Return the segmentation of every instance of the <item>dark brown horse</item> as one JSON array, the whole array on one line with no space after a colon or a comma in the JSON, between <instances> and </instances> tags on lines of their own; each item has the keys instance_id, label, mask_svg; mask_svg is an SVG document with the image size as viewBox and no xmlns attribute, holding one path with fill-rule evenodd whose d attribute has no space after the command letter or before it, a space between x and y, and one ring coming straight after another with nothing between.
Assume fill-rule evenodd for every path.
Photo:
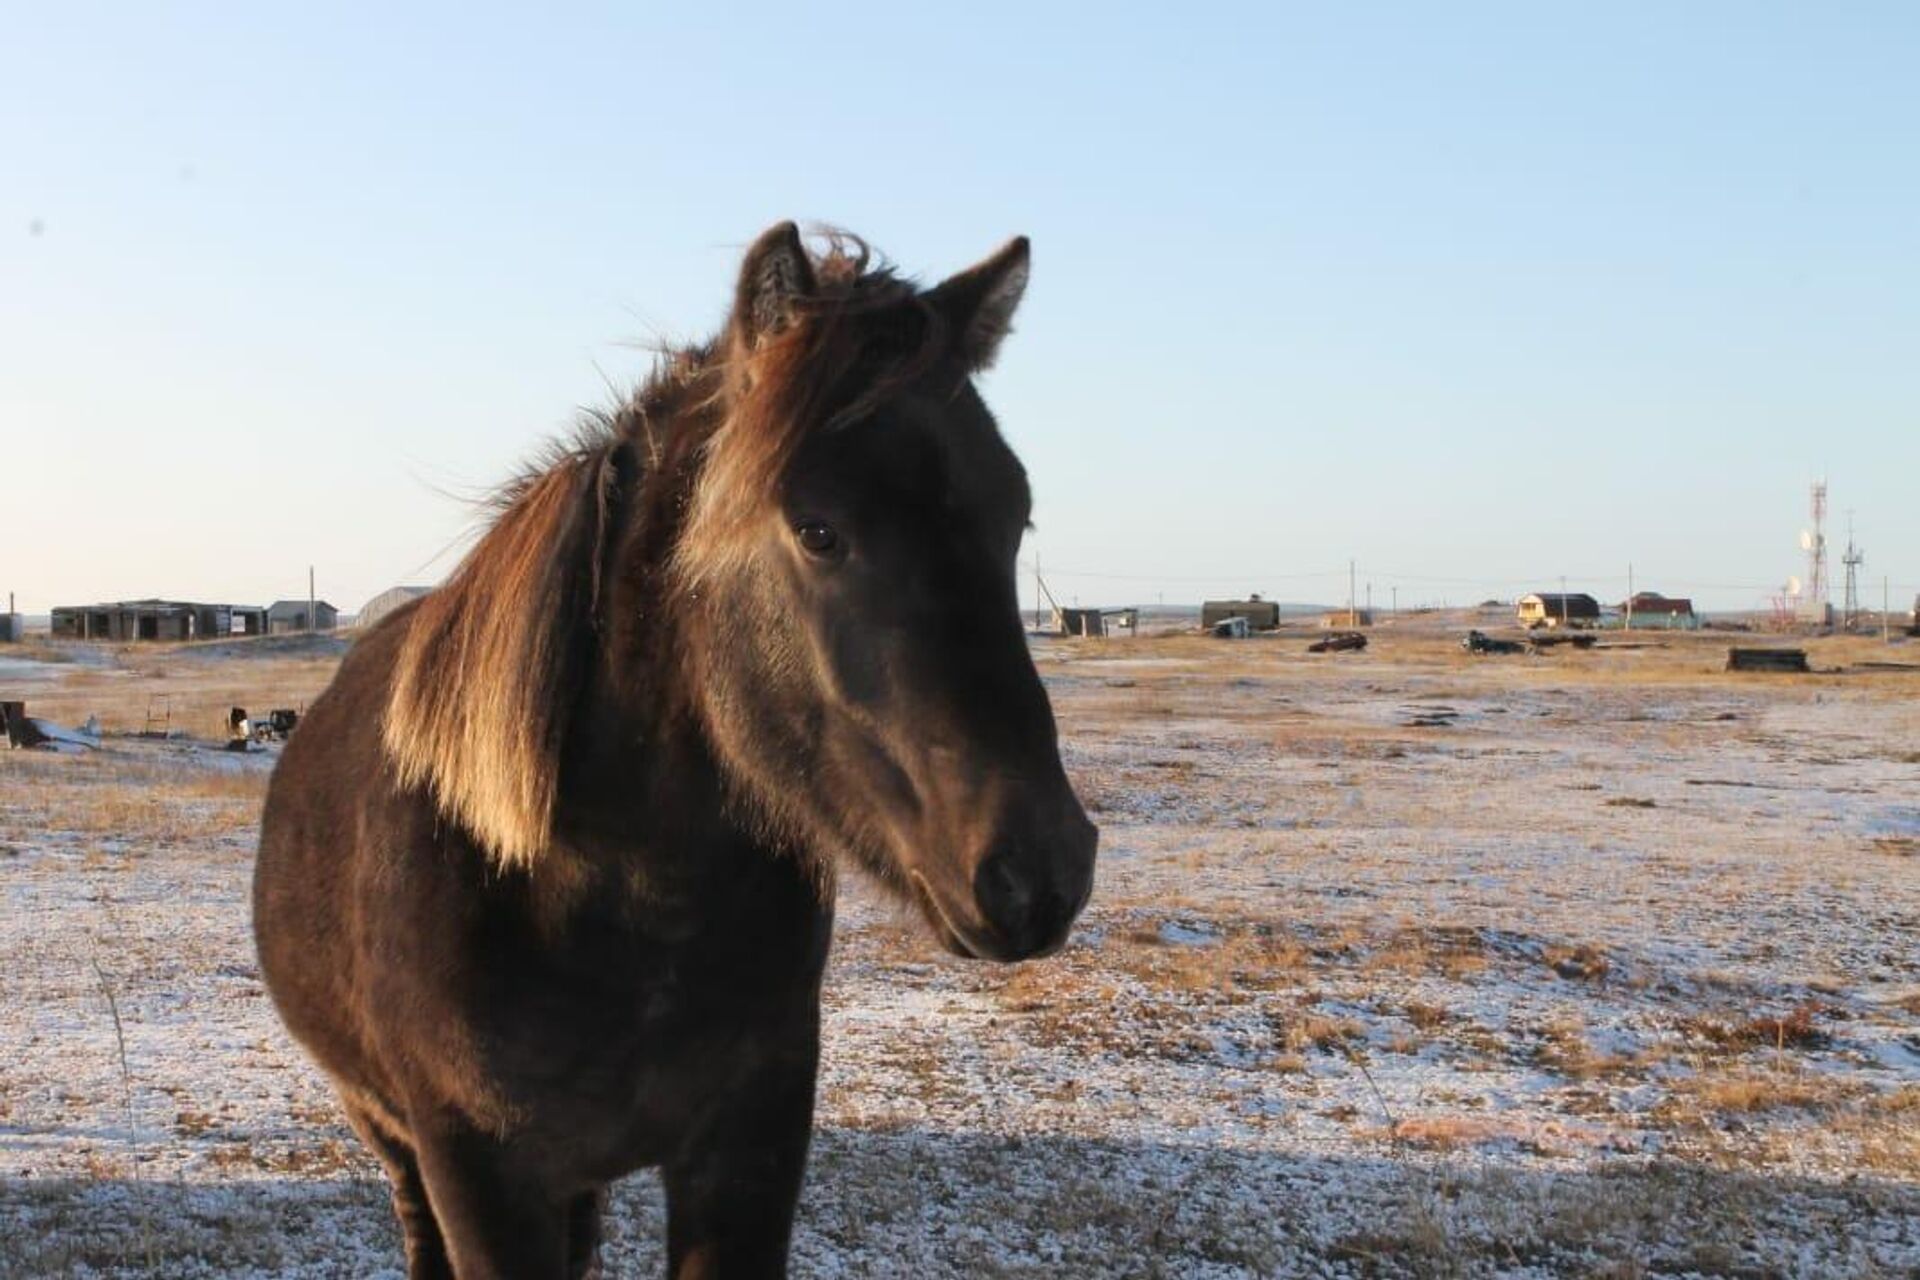
<instances>
[{"instance_id":1,"label":"dark brown horse","mask_svg":"<svg viewBox=\"0 0 1920 1280\"><path fill-rule=\"evenodd\" d=\"M911 902L953 953L1009 962L1058 949L1090 891L1097 839L1060 766L1054 721L1018 623L1013 561L1030 510L1026 477L971 383L1003 339L1029 272L1024 239L930 290L917 290L842 241L815 257L786 223L751 246L724 335L669 359L639 395L505 490L492 525L444 587L393 614L355 645L286 748L267 801L254 895L262 972L286 1023L332 1076L353 1125L388 1169L413 1277L563 1277L592 1269L604 1186L643 1165L663 1169L674 1276L781 1275L810 1133L835 867L849 859Z\"/></svg>"}]
</instances>

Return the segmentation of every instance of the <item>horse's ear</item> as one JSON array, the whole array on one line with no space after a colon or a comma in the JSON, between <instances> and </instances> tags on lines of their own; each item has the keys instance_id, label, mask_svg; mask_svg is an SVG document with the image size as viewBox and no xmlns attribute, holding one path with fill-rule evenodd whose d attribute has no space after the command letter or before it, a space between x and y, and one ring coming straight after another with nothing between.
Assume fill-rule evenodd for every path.
<instances>
[{"instance_id":1,"label":"horse's ear","mask_svg":"<svg viewBox=\"0 0 1920 1280\"><path fill-rule=\"evenodd\" d=\"M768 229L748 248L737 285L732 324L737 336L749 347L760 340L784 330L795 318L798 302L815 292L815 279L811 262L795 223L788 220Z\"/></svg>"},{"instance_id":2,"label":"horse's ear","mask_svg":"<svg viewBox=\"0 0 1920 1280\"><path fill-rule=\"evenodd\" d=\"M1010 332L1012 316L1025 291L1030 271L1030 243L1024 236L1014 238L987 259L939 284L927 298L944 317L958 339L960 353L968 368L976 371L990 366L1004 337Z\"/></svg>"}]
</instances>

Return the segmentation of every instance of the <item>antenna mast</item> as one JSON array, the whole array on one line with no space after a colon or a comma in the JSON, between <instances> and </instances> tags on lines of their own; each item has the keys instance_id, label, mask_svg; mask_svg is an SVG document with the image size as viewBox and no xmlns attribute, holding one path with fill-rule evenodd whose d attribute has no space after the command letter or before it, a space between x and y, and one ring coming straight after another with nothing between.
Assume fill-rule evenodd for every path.
<instances>
[{"instance_id":1,"label":"antenna mast","mask_svg":"<svg viewBox=\"0 0 1920 1280\"><path fill-rule=\"evenodd\" d=\"M1825 479L1812 483L1810 498L1811 526L1802 533L1801 544L1808 557L1807 578L1804 585L1799 611L1801 620L1823 626L1832 625L1827 549L1824 527L1827 510L1827 484Z\"/></svg>"},{"instance_id":2,"label":"antenna mast","mask_svg":"<svg viewBox=\"0 0 1920 1280\"><path fill-rule=\"evenodd\" d=\"M1844 585L1843 628L1850 630L1858 625L1862 616L1858 588L1858 571L1864 565L1865 551L1854 543L1852 511L1848 514L1848 541L1843 557L1845 573Z\"/></svg>"}]
</instances>

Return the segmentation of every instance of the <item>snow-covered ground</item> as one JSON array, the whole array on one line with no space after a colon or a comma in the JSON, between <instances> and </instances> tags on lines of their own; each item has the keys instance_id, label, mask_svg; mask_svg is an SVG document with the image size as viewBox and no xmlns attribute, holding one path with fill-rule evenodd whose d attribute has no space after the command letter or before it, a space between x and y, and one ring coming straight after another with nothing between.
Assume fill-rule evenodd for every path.
<instances>
[{"instance_id":1,"label":"snow-covered ground","mask_svg":"<svg viewBox=\"0 0 1920 1280\"><path fill-rule=\"evenodd\" d=\"M829 985L818 1132L793 1258L797 1276L1904 1276L1920 1268L1920 676L1723 677L1707 645L1473 661L1441 639L1384 631L1367 654L1307 658L1292 641L1152 640L1039 644L1072 772L1104 834L1099 888L1073 944L1053 960L1006 970L948 960L905 915L849 882ZM272 758L110 736L104 750L75 758L0 753L0 1143L0 1275L398 1275L399 1250L379 1176L263 997L245 909L258 797ZM661 1270L658 1185L642 1174L617 1189L602 1262L609 1276Z\"/></svg>"}]
</instances>

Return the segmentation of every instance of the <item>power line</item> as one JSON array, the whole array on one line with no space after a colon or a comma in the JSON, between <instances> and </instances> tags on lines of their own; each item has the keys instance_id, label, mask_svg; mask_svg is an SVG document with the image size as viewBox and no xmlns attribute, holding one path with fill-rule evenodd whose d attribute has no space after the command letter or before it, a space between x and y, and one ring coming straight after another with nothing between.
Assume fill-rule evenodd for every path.
<instances>
[{"instance_id":1,"label":"power line","mask_svg":"<svg viewBox=\"0 0 1920 1280\"><path fill-rule=\"evenodd\" d=\"M1047 567L1048 578L1073 578L1103 581L1177 584L1256 583L1323 580L1337 582L1350 576L1348 566L1308 571L1273 572L1243 569L1203 574L1162 574ZM1494 589L1532 588L1565 577L1568 581L1603 586L1616 584L1631 588L1635 573L1546 574L1506 577L1478 577L1459 575L1427 574L1370 568L1370 578L1398 583L1467 586ZM1659 574L1657 580L1672 590L1777 592L1778 582L1753 580L1715 581L1695 579L1675 574ZM1920 590L1920 583L1892 582L1889 588L1903 592ZM1025 560L1019 562L1020 570L1031 573L1035 565Z\"/></svg>"},{"instance_id":2,"label":"power line","mask_svg":"<svg viewBox=\"0 0 1920 1280\"><path fill-rule=\"evenodd\" d=\"M1185 575L1122 573L1066 569L1049 567L1047 571L1049 578L1072 577L1121 581L1211 583L1225 581L1261 581L1343 577L1347 573L1344 568L1334 570L1282 573L1226 573L1207 575ZM1029 571L1033 568L1029 562L1021 561L1018 568Z\"/></svg>"}]
</instances>

